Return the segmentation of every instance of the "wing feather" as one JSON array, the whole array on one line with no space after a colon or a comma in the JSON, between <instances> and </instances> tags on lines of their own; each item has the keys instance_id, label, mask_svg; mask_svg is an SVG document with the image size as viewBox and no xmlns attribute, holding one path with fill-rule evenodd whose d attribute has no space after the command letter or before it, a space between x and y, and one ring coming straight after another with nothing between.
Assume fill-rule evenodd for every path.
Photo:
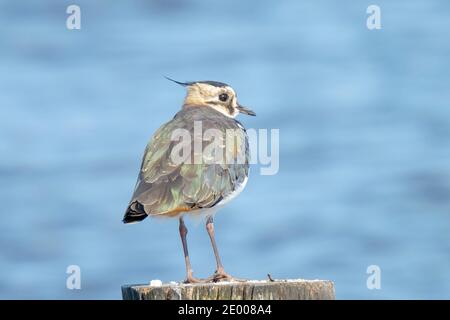
<instances>
[{"instance_id":1,"label":"wing feather","mask_svg":"<svg viewBox=\"0 0 450 320\"><path fill-rule=\"evenodd\" d=\"M179 212L212 207L236 189L245 179L248 175L249 163L248 137L244 129L235 131L235 142L236 148L225 148L227 129L241 129L240 124L233 119L229 118L210 108L200 107L181 110L174 118L156 131L145 150L136 187L125 216L124 222L131 211L135 212L140 209L140 214L155 215L172 215ZM202 139L201 142L204 149L210 141L204 140L200 137L194 135L194 121L202 121L203 131L209 128L218 129L224 134L219 143L224 151L223 163L211 163L211 157L203 155L203 164L173 163L171 153L177 141L171 141L172 132L176 129L187 129L191 134L191 156L193 156L193 150L194 140ZM243 163L227 164L226 159L236 159L242 151L245 155Z\"/></svg>"}]
</instances>

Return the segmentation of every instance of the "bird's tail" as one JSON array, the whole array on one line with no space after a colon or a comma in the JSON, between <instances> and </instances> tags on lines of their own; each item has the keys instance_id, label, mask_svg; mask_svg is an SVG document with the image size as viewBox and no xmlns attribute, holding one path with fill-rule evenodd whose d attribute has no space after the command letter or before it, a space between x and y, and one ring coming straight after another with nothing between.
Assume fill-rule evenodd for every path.
<instances>
[{"instance_id":1,"label":"bird's tail","mask_svg":"<svg viewBox=\"0 0 450 320\"><path fill-rule=\"evenodd\" d=\"M148 216L144 209L143 205L138 202L139 201L133 201L128 207L126 211L122 221L126 224L131 223L135 223L143 220Z\"/></svg>"}]
</instances>

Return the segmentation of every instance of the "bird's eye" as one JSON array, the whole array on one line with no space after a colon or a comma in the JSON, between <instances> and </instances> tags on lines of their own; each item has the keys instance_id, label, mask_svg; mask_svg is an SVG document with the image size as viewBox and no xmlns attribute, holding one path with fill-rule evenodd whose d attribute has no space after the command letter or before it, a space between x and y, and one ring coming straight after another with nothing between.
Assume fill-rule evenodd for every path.
<instances>
[{"instance_id":1,"label":"bird's eye","mask_svg":"<svg viewBox=\"0 0 450 320\"><path fill-rule=\"evenodd\" d=\"M224 93L223 93L219 95L219 100L223 102L227 101L228 99L228 94Z\"/></svg>"}]
</instances>

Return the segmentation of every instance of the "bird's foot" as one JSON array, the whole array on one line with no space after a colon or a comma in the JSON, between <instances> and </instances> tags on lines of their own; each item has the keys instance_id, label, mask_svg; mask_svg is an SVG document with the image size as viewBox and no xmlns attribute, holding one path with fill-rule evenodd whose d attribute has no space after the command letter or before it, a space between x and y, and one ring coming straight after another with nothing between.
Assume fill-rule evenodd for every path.
<instances>
[{"instance_id":1,"label":"bird's foot","mask_svg":"<svg viewBox=\"0 0 450 320\"><path fill-rule=\"evenodd\" d=\"M218 270L216 270L214 274L205 280L208 282L217 282L228 281L232 282L235 281L239 282L243 282L246 280L242 279L239 279L232 276L227 273L222 269Z\"/></svg>"},{"instance_id":2,"label":"bird's foot","mask_svg":"<svg viewBox=\"0 0 450 320\"><path fill-rule=\"evenodd\" d=\"M182 282L185 284L200 283L205 282L204 280L193 277L192 273L188 273L186 279Z\"/></svg>"}]
</instances>

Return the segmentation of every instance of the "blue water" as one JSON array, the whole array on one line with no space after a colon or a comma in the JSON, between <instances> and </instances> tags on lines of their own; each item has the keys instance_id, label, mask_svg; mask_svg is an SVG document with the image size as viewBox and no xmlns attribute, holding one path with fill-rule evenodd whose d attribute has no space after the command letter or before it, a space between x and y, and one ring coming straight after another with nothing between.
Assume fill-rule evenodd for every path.
<instances>
[{"instance_id":1,"label":"blue water","mask_svg":"<svg viewBox=\"0 0 450 320\"><path fill-rule=\"evenodd\" d=\"M450 5L448 1L376 1L382 11L382 30L370 32L366 27L366 9L373 1L181 1L41 1L0 1L0 298L121 299L120 286L126 283L145 283L152 279L181 280L184 276L184 265L176 221L146 220L139 224L123 226L121 219L132 192L145 145L154 131L178 111L185 92L163 78L164 74L180 80L216 80L230 83L237 91L241 102L257 111L258 117L239 117L248 128L280 128L280 170L276 176L260 176L255 165L245 191L216 217L217 240L227 272L240 277L262 279L270 272L274 278L329 279L335 281L337 298L450 298L450 41ZM214 271L214 258L204 227L188 222L191 257L196 275L205 277ZM82 30L68 31L65 26L67 5L77 3L82 9ZM73 264L81 266L81 290L66 290L66 267ZM377 264L381 269L381 290L366 289L366 267Z\"/></svg>"}]
</instances>

